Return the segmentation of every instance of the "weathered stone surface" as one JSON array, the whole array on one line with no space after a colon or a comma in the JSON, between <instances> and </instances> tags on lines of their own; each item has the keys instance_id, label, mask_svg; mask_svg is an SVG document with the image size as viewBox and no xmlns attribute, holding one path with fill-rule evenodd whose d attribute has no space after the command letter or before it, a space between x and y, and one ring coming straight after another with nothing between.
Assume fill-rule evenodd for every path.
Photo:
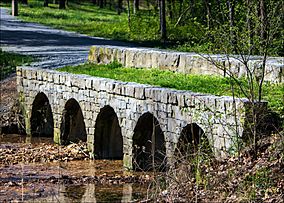
<instances>
[{"instance_id":1,"label":"weathered stone surface","mask_svg":"<svg viewBox=\"0 0 284 203\"><path fill-rule=\"evenodd\" d=\"M26 125L27 133L30 134L30 122L33 102L38 93L41 92L47 96L52 109L54 120L54 138L55 142L60 143L60 127L62 119L63 111L67 101L72 98L79 102L84 118L87 135L87 139L89 150L93 150L96 119L102 108L106 106L112 107L117 116L123 138L123 143L124 163L125 167L132 167L132 137L137 123L139 119L143 114L148 112L155 116L164 134L167 148L167 156L170 157L183 129L186 125L194 123L203 129L209 140L212 140L212 148L216 155L225 156L228 150L232 148L236 137L241 137L246 131L245 124L248 120L246 112L250 107L248 99L234 99L231 97L220 97L185 91L181 91L133 83L121 82L109 79L93 77L82 75L76 75L47 70L32 69L25 67L19 67L17 70L17 78L18 90L21 96L20 100L26 112ZM265 102L260 104L260 109L265 108L267 104ZM235 119L234 112L236 112L238 120ZM109 49L107 51L112 53L113 50ZM100 51L105 54L105 49ZM54 78L51 82L50 78Z\"/></svg>"},{"instance_id":2,"label":"weathered stone surface","mask_svg":"<svg viewBox=\"0 0 284 203\"><path fill-rule=\"evenodd\" d=\"M216 75L227 76L231 73L237 77L246 77L248 68L257 75L261 74L262 62L261 58L256 56L251 56L248 62L249 66L247 68L241 63L240 56L211 55L205 54L199 54L169 51L153 49L120 47L110 46L93 46L90 51L89 56L89 61L96 63L102 63L107 64L116 61L127 67L152 68L156 68L174 71L184 73L195 74ZM280 83L284 82L284 59L281 57L272 57L267 59L265 71L265 81L268 81L276 83Z\"/></svg>"}]
</instances>

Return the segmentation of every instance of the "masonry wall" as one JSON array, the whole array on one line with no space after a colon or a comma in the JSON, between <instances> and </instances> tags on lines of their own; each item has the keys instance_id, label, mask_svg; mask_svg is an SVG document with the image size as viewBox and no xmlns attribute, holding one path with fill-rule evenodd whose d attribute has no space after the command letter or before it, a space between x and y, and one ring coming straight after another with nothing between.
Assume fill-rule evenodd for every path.
<instances>
[{"instance_id":1,"label":"masonry wall","mask_svg":"<svg viewBox=\"0 0 284 203\"><path fill-rule=\"evenodd\" d=\"M86 128L88 147L93 152L96 119L101 109L107 105L111 106L117 115L123 138L123 143L124 165L128 168L132 168L132 139L134 129L138 120L144 113L149 112L153 114L157 119L164 134L166 143L166 151L169 161L182 130L187 124L195 123L203 129L211 144L216 156L224 156L230 151L234 151L238 142L237 133L241 137L246 131L245 124L247 121L246 112L249 102L245 99L236 99L234 104L232 97L221 97L185 91L180 91L166 88L162 88L128 82L122 82L109 79L94 77L83 75L77 75L50 70L39 69L35 69L24 67L18 67L17 72L17 77L18 91L20 95L20 101L23 107L25 115L27 133L30 134L30 122L33 102L37 94L41 92L45 94L49 100L51 106L54 122L54 141L60 144L60 126L64 107L67 101L72 98L78 102L82 110Z\"/></svg>"},{"instance_id":2,"label":"masonry wall","mask_svg":"<svg viewBox=\"0 0 284 203\"><path fill-rule=\"evenodd\" d=\"M240 62L241 60L240 56L232 56L228 57L224 55L201 55L190 53L167 51L154 49L138 48L117 47L113 46L93 46L90 51L89 56L89 62L106 64L115 61L117 61L126 67L151 68L156 68L169 70L183 73L213 75L211 74L224 76L228 74L228 70L237 77L245 77L247 73L245 66ZM265 81L270 81L276 83L284 82L284 57L271 57L267 59L265 71ZM262 58L257 56L250 56L250 60L248 62L250 70L257 75L261 75L261 70ZM213 64L221 64L222 69L218 68ZM230 60L230 68L228 66Z\"/></svg>"}]
</instances>

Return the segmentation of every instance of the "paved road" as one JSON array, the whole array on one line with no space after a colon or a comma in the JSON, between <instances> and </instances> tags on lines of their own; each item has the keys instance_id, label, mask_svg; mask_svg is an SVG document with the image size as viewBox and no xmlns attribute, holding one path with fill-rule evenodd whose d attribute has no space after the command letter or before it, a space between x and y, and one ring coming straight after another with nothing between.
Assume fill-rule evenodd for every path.
<instances>
[{"instance_id":1,"label":"paved road","mask_svg":"<svg viewBox=\"0 0 284 203\"><path fill-rule=\"evenodd\" d=\"M4 8L0 8L1 15L0 26L0 41L2 50L15 52L30 55L34 55L40 57L40 62L34 63L31 66L45 68L55 68L70 65L75 65L86 62L89 49L93 45L103 45L126 46L134 46L133 44L100 38L90 37L72 32L64 31L33 23L24 22L10 15L8 9Z\"/></svg>"}]
</instances>

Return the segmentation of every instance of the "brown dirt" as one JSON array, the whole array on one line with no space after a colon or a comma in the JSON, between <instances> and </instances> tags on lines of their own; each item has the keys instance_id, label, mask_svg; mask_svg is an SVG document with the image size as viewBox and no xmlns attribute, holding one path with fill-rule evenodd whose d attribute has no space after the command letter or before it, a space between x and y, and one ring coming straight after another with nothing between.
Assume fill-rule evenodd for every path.
<instances>
[{"instance_id":1,"label":"brown dirt","mask_svg":"<svg viewBox=\"0 0 284 203\"><path fill-rule=\"evenodd\" d=\"M162 199L166 201L203 202L275 202L284 203L284 135L280 133L261 139L258 144L258 150L257 157L253 157L250 149L242 151L239 156L227 158L221 161L213 160L209 162L200 158L202 160L199 165L199 173L196 172L194 162L185 160L176 169L168 172L167 176L174 180L162 194Z\"/></svg>"},{"instance_id":2,"label":"brown dirt","mask_svg":"<svg viewBox=\"0 0 284 203\"><path fill-rule=\"evenodd\" d=\"M17 103L17 95L16 80L16 76L12 76L2 81L0 81L0 133L4 131L12 131L17 132L17 128L18 124L22 123L21 118L22 120L21 116Z\"/></svg>"}]
</instances>

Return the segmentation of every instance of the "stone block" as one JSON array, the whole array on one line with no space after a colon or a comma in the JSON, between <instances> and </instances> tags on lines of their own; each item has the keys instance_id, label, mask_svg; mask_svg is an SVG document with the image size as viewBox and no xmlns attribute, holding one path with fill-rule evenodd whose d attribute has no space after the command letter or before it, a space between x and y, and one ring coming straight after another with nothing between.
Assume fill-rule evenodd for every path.
<instances>
[{"instance_id":1,"label":"stone block","mask_svg":"<svg viewBox=\"0 0 284 203\"><path fill-rule=\"evenodd\" d=\"M168 103L176 105L177 103L177 92L173 90L174 91L169 92L168 97Z\"/></svg>"},{"instance_id":2,"label":"stone block","mask_svg":"<svg viewBox=\"0 0 284 203\"><path fill-rule=\"evenodd\" d=\"M114 84L113 93L120 95L122 94L122 87L123 87L122 83L118 83L118 82Z\"/></svg>"},{"instance_id":3,"label":"stone block","mask_svg":"<svg viewBox=\"0 0 284 203\"><path fill-rule=\"evenodd\" d=\"M49 72L47 74L47 81L51 83L54 81L54 74Z\"/></svg>"},{"instance_id":4,"label":"stone block","mask_svg":"<svg viewBox=\"0 0 284 203\"><path fill-rule=\"evenodd\" d=\"M134 87L134 97L138 99L145 99L145 87L143 86L138 86L138 85Z\"/></svg>"},{"instance_id":5,"label":"stone block","mask_svg":"<svg viewBox=\"0 0 284 203\"><path fill-rule=\"evenodd\" d=\"M133 85L130 83L128 83L125 87L125 96L127 96L134 97L135 95L135 85Z\"/></svg>"},{"instance_id":6,"label":"stone block","mask_svg":"<svg viewBox=\"0 0 284 203\"><path fill-rule=\"evenodd\" d=\"M86 78L85 81L85 85L87 89L91 89L92 87L92 79L90 78Z\"/></svg>"}]
</instances>

